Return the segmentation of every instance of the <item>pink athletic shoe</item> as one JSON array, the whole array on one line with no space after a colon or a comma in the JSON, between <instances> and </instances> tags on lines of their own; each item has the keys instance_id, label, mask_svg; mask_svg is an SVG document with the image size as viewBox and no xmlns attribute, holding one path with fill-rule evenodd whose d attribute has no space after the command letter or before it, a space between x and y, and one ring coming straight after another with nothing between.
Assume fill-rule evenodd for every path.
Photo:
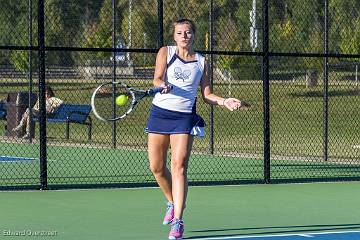
<instances>
[{"instance_id":1,"label":"pink athletic shoe","mask_svg":"<svg viewBox=\"0 0 360 240\"><path fill-rule=\"evenodd\" d=\"M169 239L176 240L181 240L183 236L184 228L184 224L182 220L178 219L174 219L172 223L171 224L171 229L169 235Z\"/></svg>"},{"instance_id":2,"label":"pink athletic shoe","mask_svg":"<svg viewBox=\"0 0 360 240\"><path fill-rule=\"evenodd\" d=\"M167 225L171 223L174 217L174 205L172 203L168 202L167 204L167 208L165 216L163 221L163 225Z\"/></svg>"}]
</instances>

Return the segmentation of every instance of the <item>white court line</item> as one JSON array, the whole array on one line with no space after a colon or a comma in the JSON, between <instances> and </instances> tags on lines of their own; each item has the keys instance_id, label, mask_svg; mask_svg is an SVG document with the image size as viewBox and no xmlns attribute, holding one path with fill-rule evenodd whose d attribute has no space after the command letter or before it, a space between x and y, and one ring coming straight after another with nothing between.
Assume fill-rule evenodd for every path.
<instances>
[{"instance_id":1,"label":"white court line","mask_svg":"<svg viewBox=\"0 0 360 240\"><path fill-rule=\"evenodd\" d=\"M39 158L23 157L7 156L0 156L0 160L0 161L7 162L25 161L29 161L36 160ZM2 159L17 159L15 160L1 160Z\"/></svg>"},{"instance_id":2,"label":"white court line","mask_svg":"<svg viewBox=\"0 0 360 240\"><path fill-rule=\"evenodd\" d=\"M307 237L307 238L311 238L314 236L307 234L298 234L298 236Z\"/></svg>"},{"instance_id":3,"label":"white court line","mask_svg":"<svg viewBox=\"0 0 360 240\"><path fill-rule=\"evenodd\" d=\"M250 235L235 236L225 237L219 237L199 238L193 238L191 239L198 240L215 240L234 239L240 239L259 238L265 238L280 237L297 236L310 237L314 237L311 235L322 235L335 234L354 233L359 233L360 235L360 231L332 231L334 232L328 231L330 232L317 232L301 233L295 234L297 233L291 234L280 234L260 235L256 235L258 236Z\"/></svg>"}]
</instances>

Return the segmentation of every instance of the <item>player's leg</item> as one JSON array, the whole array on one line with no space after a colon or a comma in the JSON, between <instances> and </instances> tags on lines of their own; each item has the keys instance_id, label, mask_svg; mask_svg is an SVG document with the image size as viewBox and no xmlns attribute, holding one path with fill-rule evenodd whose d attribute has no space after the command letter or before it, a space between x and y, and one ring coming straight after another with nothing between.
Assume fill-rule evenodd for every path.
<instances>
[{"instance_id":1,"label":"player's leg","mask_svg":"<svg viewBox=\"0 0 360 240\"><path fill-rule=\"evenodd\" d=\"M176 219L182 219L183 211L185 206L188 188L187 170L188 166L188 162L193 142L193 136L188 134L174 134L170 136L170 140L172 157L171 162L172 190L172 194L174 202L174 214Z\"/></svg>"},{"instance_id":2,"label":"player's leg","mask_svg":"<svg viewBox=\"0 0 360 240\"><path fill-rule=\"evenodd\" d=\"M174 202L174 218L171 224L171 227L169 235L169 239L182 239L184 230L184 223L182 219L184 209L187 195L188 187L187 173L188 163L193 141L193 136L186 134L174 134L170 136L170 140L172 155L171 171L172 179L172 191Z\"/></svg>"},{"instance_id":3,"label":"player's leg","mask_svg":"<svg viewBox=\"0 0 360 240\"><path fill-rule=\"evenodd\" d=\"M150 163L150 168L158 184L169 203L173 203L171 175L170 172L166 166L167 151L168 151L170 139L169 135L149 133L148 136L148 155Z\"/></svg>"}]
</instances>

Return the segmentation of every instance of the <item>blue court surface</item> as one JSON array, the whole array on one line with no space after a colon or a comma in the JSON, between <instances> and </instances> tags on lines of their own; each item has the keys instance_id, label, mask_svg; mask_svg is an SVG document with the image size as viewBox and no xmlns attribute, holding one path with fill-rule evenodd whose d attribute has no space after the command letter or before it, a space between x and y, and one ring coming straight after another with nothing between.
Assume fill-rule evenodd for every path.
<instances>
[{"instance_id":1,"label":"blue court surface","mask_svg":"<svg viewBox=\"0 0 360 240\"><path fill-rule=\"evenodd\" d=\"M261 235L253 236L255 235L247 236L241 236L221 237L199 238L191 238L198 240L238 240L236 239L243 240L247 240L245 239L252 240L310 240L308 239L317 240L360 240L360 231L343 231L341 232L313 232L297 234L296 233L292 234L283 234L265 235Z\"/></svg>"}]
</instances>

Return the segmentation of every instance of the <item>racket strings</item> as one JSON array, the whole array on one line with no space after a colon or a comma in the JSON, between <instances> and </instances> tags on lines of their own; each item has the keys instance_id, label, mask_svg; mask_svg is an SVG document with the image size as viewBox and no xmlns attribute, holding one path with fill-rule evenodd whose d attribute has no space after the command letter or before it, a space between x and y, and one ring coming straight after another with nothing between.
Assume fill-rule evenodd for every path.
<instances>
[{"instance_id":1,"label":"racket strings","mask_svg":"<svg viewBox=\"0 0 360 240\"><path fill-rule=\"evenodd\" d=\"M128 111L132 106L132 97L131 93L127 89L127 88L122 86L111 84L105 84L99 88L95 94L94 99L94 107L97 114L102 118L106 120L109 120L123 117ZM122 95L126 95L127 100L121 104L116 104L116 98Z\"/></svg>"}]
</instances>

